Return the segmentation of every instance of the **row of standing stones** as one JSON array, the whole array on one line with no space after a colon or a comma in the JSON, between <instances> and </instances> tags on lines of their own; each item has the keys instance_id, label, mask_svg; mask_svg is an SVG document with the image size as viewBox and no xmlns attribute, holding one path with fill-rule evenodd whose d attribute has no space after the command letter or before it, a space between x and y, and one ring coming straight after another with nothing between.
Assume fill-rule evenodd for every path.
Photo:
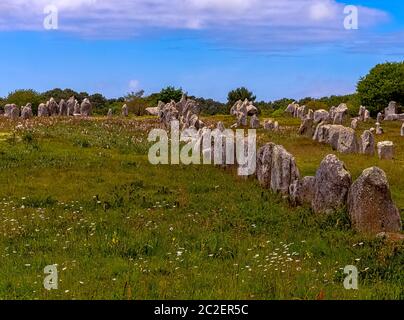
<instances>
[{"instance_id":1,"label":"row of standing stones","mask_svg":"<svg viewBox=\"0 0 404 320\"><path fill-rule=\"evenodd\" d=\"M402 226L399 211L392 199L389 185L385 172L379 168L374 167L364 170L361 176L352 184L352 178L342 161L332 154L325 157L315 175L301 178L294 157L281 146L270 142L258 150L256 176L259 182L264 188L268 188L289 198L293 204L300 205L309 204L316 214L327 214L347 207L353 228L360 232L384 235L401 232ZM301 118L303 122L299 132L303 134L310 132L315 140L331 143L338 150L342 152L355 152L359 148L352 132L353 128L344 128L342 124L347 114L347 107L343 104L329 111L321 110L314 112L296 104L292 104L285 110L293 116ZM168 128L172 120L179 120L183 128L194 128L203 133L204 124L199 118L200 109L195 101L188 99L184 95L180 102L161 103L149 113L159 116L161 122ZM62 100L58 103L52 98L45 104L41 104L38 109L38 116L42 117L62 115L83 116L90 116L92 109L90 101L85 98L80 105L75 98L71 97L67 102ZM237 102L231 110L231 114L237 117L237 123L231 127L247 126L247 116L251 116L251 128L260 128L260 123L257 116L258 110L250 101L246 100ZM361 152L370 154L374 143L373 132L365 131L361 138ZM6 105L4 115L12 119L20 118L20 109L15 105ZM398 120L402 118L393 112L392 102L386 110L385 120ZM31 105L27 104L21 111L21 117L26 120L33 116ZM278 122L266 121L263 127L269 130L279 130ZM367 121L370 117L370 113L362 107L359 116L359 121ZM122 108L122 116L128 116L128 109L125 104ZM223 123L219 122L217 127L222 133L225 129ZM112 110L108 110L108 116L112 116ZM226 143L221 151L225 154ZM317 128L313 130L314 123L318 123ZM378 123L382 121L379 114Z\"/></svg>"},{"instance_id":2,"label":"row of standing stones","mask_svg":"<svg viewBox=\"0 0 404 320\"><path fill-rule=\"evenodd\" d=\"M302 121L299 131L300 134L313 138L313 140L331 145L334 150L343 153L355 153L366 154L372 156L374 155L376 146L375 141L375 135L382 135L384 132L381 126L382 121L391 121L404 120L404 118L401 114L397 114L397 104L392 101L385 110L385 114L379 113L377 117L376 127L369 130L365 130L359 138L355 135L359 122L367 122L371 120L370 113L365 107L361 106L359 112L359 116L351 120L351 127L346 127L342 125L348 116L348 109L345 103L335 107L331 108L330 111L322 110L315 111L309 110L304 106L301 107L295 103L288 106L287 110L292 116L299 117ZM394 144L390 141L382 141L377 144L377 153L380 159L392 160L394 156ZM401 128L401 136L404 136L404 122ZM302 110L300 113L295 110Z\"/></svg>"},{"instance_id":3,"label":"row of standing stones","mask_svg":"<svg viewBox=\"0 0 404 320\"><path fill-rule=\"evenodd\" d=\"M299 171L296 165L295 158L281 146L269 142L258 151L256 176L262 187L267 188L286 197L295 205L310 205L315 214L329 214L336 211L347 209L350 218L352 227L359 232L387 236L394 234L403 240L401 216L397 207L392 200L390 188L387 177L384 171L376 166L364 170L360 177L354 182L344 163L333 154L327 155L320 164L315 176L300 177ZM404 114L397 114L398 107L395 102L391 102L383 114L379 113L376 125L377 129L366 130L358 140L355 134L355 130L359 121L367 122L371 119L369 110L361 106L358 118L353 119L351 129L342 125L348 115L348 108L344 103L329 110L320 110L314 111L294 103L287 107L286 112L292 116L302 119L302 124L299 129L299 133L310 137L317 141L328 143L336 150L343 153L360 153L374 155L375 141L374 134L382 134L381 121L389 121L404 120ZM231 115L236 117L237 123L231 127L248 126L247 116L251 115L250 128L256 129L261 127L256 108L247 100L237 102L231 110ZM392 159L394 155L394 146L392 142L386 141L378 144L378 154L381 159ZM263 125L264 129L277 131L280 124L268 120ZM401 136L404 136L404 123L401 128ZM219 123L217 128L222 128L223 124Z\"/></svg>"},{"instance_id":4,"label":"row of standing stones","mask_svg":"<svg viewBox=\"0 0 404 320\"><path fill-rule=\"evenodd\" d=\"M82 116L86 117L91 116L92 112L92 105L88 98L83 99L80 105L76 98L72 97L67 101L62 99L58 104L54 98L52 98L45 103L41 103L38 107L38 117L63 116ZM32 106L29 102L27 105L20 108L15 104L6 104L4 108L4 117L9 118L13 120L17 120L20 118L26 120L34 117Z\"/></svg>"},{"instance_id":5,"label":"row of standing stones","mask_svg":"<svg viewBox=\"0 0 404 320\"><path fill-rule=\"evenodd\" d=\"M89 99L85 98L80 104L76 98L73 96L66 101L62 98L58 104L54 98L50 98L50 100L45 103L41 103L38 107L38 111L37 116L40 117L65 116L86 117L92 116L92 105ZM26 105L20 108L15 104L6 104L4 107L4 112L3 116L10 119L15 120L21 119L26 120L33 118L34 116L31 103L27 103ZM122 108L121 114L125 117L129 117L129 107L125 104ZM109 109L107 115L109 118L113 116L113 110Z\"/></svg>"},{"instance_id":6,"label":"row of standing stones","mask_svg":"<svg viewBox=\"0 0 404 320\"><path fill-rule=\"evenodd\" d=\"M382 235L386 233L399 233L402 229L400 214L392 199L389 184L385 172L378 167L374 167L364 170L360 177L353 183L351 175L346 168L344 163L333 154L327 155L321 163L315 175L301 178L293 156L282 147L273 143L268 143L259 150L257 156L257 177L260 183L264 188L268 188L289 198L294 205L310 205L315 214L329 214L338 210L347 209L353 228L359 232Z\"/></svg>"}]
</instances>

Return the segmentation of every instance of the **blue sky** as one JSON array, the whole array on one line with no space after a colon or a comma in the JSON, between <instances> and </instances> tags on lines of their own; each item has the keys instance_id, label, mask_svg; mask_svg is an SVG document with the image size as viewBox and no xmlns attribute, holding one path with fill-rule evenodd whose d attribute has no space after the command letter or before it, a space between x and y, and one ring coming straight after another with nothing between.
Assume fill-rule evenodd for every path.
<instances>
[{"instance_id":1,"label":"blue sky","mask_svg":"<svg viewBox=\"0 0 404 320\"><path fill-rule=\"evenodd\" d=\"M228 91L239 86L246 86L255 92L259 100L272 100L284 97L296 98L350 93L354 91L357 80L377 63L404 60L404 2L399 0L350 1L344 4L333 0L224 0L220 2L212 0L124 0L120 1L104 0L3 0L0 4L0 65L3 75L0 81L0 95L4 96L14 89L29 88L42 91L57 87L74 89L78 91L99 92L109 97L121 96L132 90L144 89L148 93L155 92L168 85L181 87L192 95L208 97L225 101ZM359 30L345 30L343 23L345 16L343 10L345 5L358 5ZM44 9L50 2L56 5L59 19L57 31L43 29Z\"/></svg>"}]
</instances>

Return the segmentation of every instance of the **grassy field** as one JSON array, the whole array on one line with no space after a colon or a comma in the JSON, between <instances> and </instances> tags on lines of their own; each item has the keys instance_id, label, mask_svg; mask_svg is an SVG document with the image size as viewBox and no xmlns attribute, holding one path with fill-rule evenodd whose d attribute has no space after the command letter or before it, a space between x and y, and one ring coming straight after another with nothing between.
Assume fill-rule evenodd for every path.
<instances>
[{"instance_id":1,"label":"grassy field","mask_svg":"<svg viewBox=\"0 0 404 320\"><path fill-rule=\"evenodd\" d=\"M330 216L316 216L306 207L293 208L281 197L259 187L255 179L241 179L230 169L222 169L211 166L151 166L147 159L148 148L147 131L157 123L151 118L80 121L72 119L55 119L35 120L20 128L4 119L0 120L0 253L1 257L0 280L0 299L404 299L404 247L402 243L390 243L351 232L346 212L340 212ZM400 137L400 123L383 124L386 133L381 139L394 141L397 145L395 161L380 161L376 158L359 155L339 155L355 178L366 168L376 165L385 170L390 181L393 197L404 217L404 138ZM324 156L333 152L329 146L321 145L296 134L300 121L288 118L278 118L282 129L278 134L259 131L259 145L271 141L281 144L295 156L302 175L313 175ZM59 273L59 290L46 291L43 286L44 266L57 264ZM359 291L345 290L343 267L354 264L360 271ZM229 117L211 117L208 121L222 120L228 125L235 121Z\"/></svg>"}]
</instances>

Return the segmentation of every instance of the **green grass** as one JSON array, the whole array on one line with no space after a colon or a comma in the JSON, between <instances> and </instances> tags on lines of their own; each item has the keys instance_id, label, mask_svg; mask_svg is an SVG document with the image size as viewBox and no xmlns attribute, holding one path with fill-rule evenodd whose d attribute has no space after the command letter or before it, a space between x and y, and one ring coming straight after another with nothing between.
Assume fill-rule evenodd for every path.
<instances>
[{"instance_id":1,"label":"green grass","mask_svg":"<svg viewBox=\"0 0 404 320\"><path fill-rule=\"evenodd\" d=\"M137 120L37 120L28 129L13 131L14 125L4 120L0 120L0 251L2 266L0 270L0 298L5 299L315 299L319 296L329 299L404 299L403 244L389 243L354 233L350 228L346 213L342 212L326 217L315 216L308 207L293 208L282 198L260 188L254 178L246 180L236 176L233 169L222 169L211 166L151 166L147 159L148 147L147 132L156 122L148 117ZM282 144L295 156L302 174L314 174L322 158L333 150L296 134L297 121L287 118L278 118L283 130L276 134L260 131L260 144L270 141ZM396 161L385 162L359 155L339 155L356 178L364 168L377 164L386 171L390 181L394 199L403 214L404 202L404 167L403 140L399 135L398 122L385 125L386 137L398 144ZM344 290L342 269L352 263L360 269L359 291ZM59 290L48 291L43 288L44 266L57 264L59 272ZM230 125L235 121L231 117L207 118L212 123L219 119Z\"/></svg>"}]
</instances>

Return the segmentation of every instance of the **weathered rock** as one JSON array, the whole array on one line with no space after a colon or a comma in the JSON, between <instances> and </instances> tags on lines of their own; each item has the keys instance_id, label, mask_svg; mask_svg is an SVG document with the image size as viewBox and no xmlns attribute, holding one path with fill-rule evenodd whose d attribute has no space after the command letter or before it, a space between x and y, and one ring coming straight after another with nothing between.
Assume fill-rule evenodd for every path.
<instances>
[{"instance_id":1,"label":"weathered rock","mask_svg":"<svg viewBox=\"0 0 404 320\"><path fill-rule=\"evenodd\" d=\"M75 109L76 101L74 96L72 96L72 98L71 96L67 102L67 115L69 116L73 116L75 113Z\"/></svg>"},{"instance_id":2,"label":"weathered rock","mask_svg":"<svg viewBox=\"0 0 404 320\"><path fill-rule=\"evenodd\" d=\"M348 112L348 108L346 104L342 103L337 108L333 109L333 113L332 111L333 117L333 124L342 125Z\"/></svg>"},{"instance_id":3,"label":"weathered rock","mask_svg":"<svg viewBox=\"0 0 404 320\"><path fill-rule=\"evenodd\" d=\"M300 135L304 135L311 138L313 136L314 132L313 127L314 123L312 119L308 118L307 118L305 119L304 119L298 131L298 132Z\"/></svg>"},{"instance_id":4,"label":"weathered rock","mask_svg":"<svg viewBox=\"0 0 404 320\"><path fill-rule=\"evenodd\" d=\"M158 116L159 114L159 112L158 107L149 107L151 108L147 108L144 110L148 113L147 114L154 116Z\"/></svg>"},{"instance_id":5,"label":"weathered rock","mask_svg":"<svg viewBox=\"0 0 404 320\"><path fill-rule=\"evenodd\" d=\"M355 130L357 129L359 121L359 118L353 118L351 122L351 128Z\"/></svg>"},{"instance_id":6,"label":"weathered rock","mask_svg":"<svg viewBox=\"0 0 404 320\"><path fill-rule=\"evenodd\" d=\"M365 110L364 121L365 122L366 122L370 119L371 119L370 111L369 110Z\"/></svg>"},{"instance_id":7,"label":"weathered rock","mask_svg":"<svg viewBox=\"0 0 404 320\"><path fill-rule=\"evenodd\" d=\"M260 122L257 116L255 114L251 117L250 124L250 128L253 129L259 129L260 127Z\"/></svg>"},{"instance_id":8,"label":"weathered rock","mask_svg":"<svg viewBox=\"0 0 404 320\"><path fill-rule=\"evenodd\" d=\"M307 112L306 118L314 121L314 111L311 109L309 109L308 114Z\"/></svg>"},{"instance_id":9,"label":"weathered rock","mask_svg":"<svg viewBox=\"0 0 404 320\"><path fill-rule=\"evenodd\" d=\"M252 103L253 102L250 102L247 107L247 113L250 117L251 116L258 114L258 108L255 107Z\"/></svg>"},{"instance_id":10,"label":"weathered rock","mask_svg":"<svg viewBox=\"0 0 404 320\"><path fill-rule=\"evenodd\" d=\"M315 193L312 203L312 207L315 213L330 213L336 210L344 208L346 204L349 189L351 185L351 175L346 169L344 163L338 159L335 155L327 155L321 164L316 174L315 179L314 193Z\"/></svg>"},{"instance_id":11,"label":"weathered rock","mask_svg":"<svg viewBox=\"0 0 404 320\"><path fill-rule=\"evenodd\" d=\"M76 116L81 116L81 110L79 102L76 99L75 102L74 107L74 111L73 115Z\"/></svg>"},{"instance_id":12,"label":"weathered rock","mask_svg":"<svg viewBox=\"0 0 404 320\"><path fill-rule=\"evenodd\" d=\"M289 188L292 183L299 178L299 172L296 165L294 157L281 146L269 143L259 149L257 156L257 179L264 188L269 188L275 192L279 192L284 195L289 195Z\"/></svg>"},{"instance_id":13,"label":"weathered rock","mask_svg":"<svg viewBox=\"0 0 404 320\"><path fill-rule=\"evenodd\" d=\"M353 228L360 232L376 234L382 232L400 232L402 227L399 211L393 202L388 181L384 171L376 167L372 167L363 171L362 175L354 182L350 189L348 197L348 210Z\"/></svg>"},{"instance_id":14,"label":"weathered rock","mask_svg":"<svg viewBox=\"0 0 404 320\"><path fill-rule=\"evenodd\" d=\"M125 103L122 108L122 116L124 117L128 117L129 115L129 110L127 105Z\"/></svg>"},{"instance_id":15,"label":"weathered rock","mask_svg":"<svg viewBox=\"0 0 404 320\"><path fill-rule=\"evenodd\" d=\"M6 104L4 108L4 117L11 118L11 112L14 107L18 107L14 104Z\"/></svg>"},{"instance_id":16,"label":"weathered rock","mask_svg":"<svg viewBox=\"0 0 404 320\"><path fill-rule=\"evenodd\" d=\"M279 131L280 127L278 121L276 121L275 120L273 129L275 132Z\"/></svg>"},{"instance_id":17,"label":"weathered rock","mask_svg":"<svg viewBox=\"0 0 404 320\"><path fill-rule=\"evenodd\" d=\"M62 116L67 116L68 114L68 106L64 99L61 99L59 103L59 115Z\"/></svg>"},{"instance_id":18,"label":"weathered rock","mask_svg":"<svg viewBox=\"0 0 404 320\"><path fill-rule=\"evenodd\" d=\"M92 105L89 99L87 98L85 98L82 102L80 108L80 114L85 117L87 117L91 116L92 112Z\"/></svg>"},{"instance_id":19,"label":"weathered rock","mask_svg":"<svg viewBox=\"0 0 404 320\"><path fill-rule=\"evenodd\" d=\"M372 134L376 134L376 129L372 127L372 128L369 129L369 130Z\"/></svg>"},{"instance_id":20,"label":"weathered rock","mask_svg":"<svg viewBox=\"0 0 404 320\"><path fill-rule=\"evenodd\" d=\"M219 121L217 124L217 129L222 132L225 131L225 127L223 123L224 122Z\"/></svg>"},{"instance_id":21,"label":"weathered rock","mask_svg":"<svg viewBox=\"0 0 404 320\"><path fill-rule=\"evenodd\" d=\"M113 110L110 108L108 111L107 116L108 118L112 118L113 116Z\"/></svg>"},{"instance_id":22,"label":"weathered rock","mask_svg":"<svg viewBox=\"0 0 404 320\"><path fill-rule=\"evenodd\" d=\"M296 110L300 107L297 103L293 103L289 105L288 105L287 109L286 107L285 113L287 113L291 115L291 116L295 116L296 112Z\"/></svg>"},{"instance_id":23,"label":"weathered rock","mask_svg":"<svg viewBox=\"0 0 404 320\"><path fill-rule=\"evenodd\" d=\"M9 118L13 120L18 120L18 119L20 115L20 108L16 105L14 104L13 103L10 111L10 115Z\"/></svg>"},{"instance_id":24,"label":"weathered rock","mask_svg":"<svg viewBox=\"0 0 404 320\"><path fill-rule=\"evenodd\" d=\"M330 115L328 111L321 109L314 112L314 122L317 123L328 121L330 117Z\"/></svg>"},{"instance_id":25,"label":"weathered rock","mask_svg":"<svg viewBox=\"0 0 404 320\"><path fill-rule=\"evenodd\" d=\"M266 120L264 123L264 129L270 131L274 129L274 124L272 120Z\"/></svg>"},{"instance_id":26,"label":"weathered rock","mask_svg":"<svg viewBox=\"0 0 404 320\"><path fill-rule=\"evenodd\" d=\"M331 145L333 149L338 151L342 153L357 153L359 148L358 143L355 132L352 128L345 127L341 125L331 125L320 123L317 127L313 136L313 140L317 141L321 143L326 143Z\"/></svg>"},{"instance_id":27,"label":"weathered rock","mask_svg":"<svg viewBox=\"0 0 404 320\"><path fill-rule=\"evenodd\" d=\"M22 108L21 113L21 117L23 120L27 120L32 118L33 117L32 106L29 102L27 105Z\"/></svg>"},{"instance_id":28,"label":"weathered rock","mask_svg":"<svg viewBox=\"0 0 404 320\"><path fill-rule=\"evenodd\" d=\"M382 141L384 142L379 142L377 145L377 147L379 159L384 160L392 160L394 157L394 143L390 141Z\"/></svg>"},{"instance_id":29,"label":"weathered rock","mask_svg":"<svg viewBox=\"0 0 404 320\"><path fill-rule=\"evenodd\" d=\"M375 152L375 139L373 134L368 130L366 130L361 136L361 140L360 153L368 155L373 156Z\"/></svg>"},{"instance_id":30,"label":"weathered rock","mask_svg":"<svg viewBox=\"0 0 404 320\"><path fill-rule=\"evenodd\" d=\"M38 107L38 117L49 117L49 111L46 105L47 104L41 103Z\"/></svg>"},{"instance_id":31,"label":"weathered rock","mask_svg":"<svg viewBox=\"0 0 404 320\"><path fill-rule=\"evenodd\" d=\"M378 123L382 123L382 122L384 119L383 114L379 112L377 116L377 121Z\"/></svg>"},{"instance_id":32,"label":"weathered rock","mask_svg":"<svg viewBox=\"0 0 404 320\"><path fill-rule=\"evenodd\" d=\"M359 121L364 121L365 117L366 108L364 106L360 106L358 115L359 117Z\"/></svg>"},{"instance_id":33,"label":"weathered rock","mask_svg":"<svg viewBox=\"0 0 404 320\"><path fill-rule=\"evenodd\" d=\"M298 107L296 111L295 117L299 118L303 120L306 116L308 112L308 108L304 105L299 107Z\"/></svg>"},{"instance_id":34,"label":"weathered rock","mask_svg":"<svg viewBox=\"0 0 404 320\"><path fill-rule=\"evenodd\" d=\"M237 117L237 122L238 126L247 126L247 120L248 122L247 114L245 113L240 112Z\"/></svg>"},{"instance_id":35,"label":"weathered rock","mask_svg":"<svg viewBox=\"0 0 404 320\"><path fill-rule=\"evenodd\" d=\"M180 122L180 126L184 129L193 127L198 130L204 127L204 123L199 119L200 108L196 101L189 99L184 95L183 95L179 103L172 102L165 104L160 101L157 107L160 122L164 124L166 128L170 128L171 122L175 120Z\"/></svg>"},{"instance_id":36,"label":"weathered rock","mask_svg":"<svg viewBox=\"0 0 404 320\"><path fill-rule=\"evenodd\" d=\"M50 116L57 116L59 113L59 107L57 103L53 97L47 102L47 107L49 111Z\"/></svg>"},{"instance_id":37,"label":"weathered rock","mask_svg":"<svg viewBox=\"0 0 404 320\"><path fill-rule=\"evenodd\" d=\"M391 101L388 106L385 110L385 116L386 118L393 115L393 116L397 114L398 110L398 104L396 102L392 101Z\"/></svg>"},{"instance_id":38,"label":"weathered rock","mask_svg":"<svg viewBox=\"0 0 404 320\"><path fill-rule=\"evenodd\" d=\"M382 135L384 132L383 128L381 127L380 123L376 123L376 135Z\"/></svg>"},{"instance_id":39,"label":"weathered rock","mask_svg":"<svg viewBox=\"0 0 404 320\"><path fill-rule=\"evenodd\" d=\"M314 193L315 187L315 177L311 176L307 176L302 179L296 180L291 184L289 189L290 199L293 204L296 205L311 204L314 199L315 191Z\"/></svg>"},{"instance_id":40,"label":"weathered rock","mask_svg":"<svg viewBox=\"0 0 404 320\"><path fill-rule=\"evenodd\" d=\"M344 129L341 128L339 135L338 142L336 150L342 153L357 153L359 150L358 142L356 136L355 132L352 128L343 127Z\"/></svg>"}]
</instances>

